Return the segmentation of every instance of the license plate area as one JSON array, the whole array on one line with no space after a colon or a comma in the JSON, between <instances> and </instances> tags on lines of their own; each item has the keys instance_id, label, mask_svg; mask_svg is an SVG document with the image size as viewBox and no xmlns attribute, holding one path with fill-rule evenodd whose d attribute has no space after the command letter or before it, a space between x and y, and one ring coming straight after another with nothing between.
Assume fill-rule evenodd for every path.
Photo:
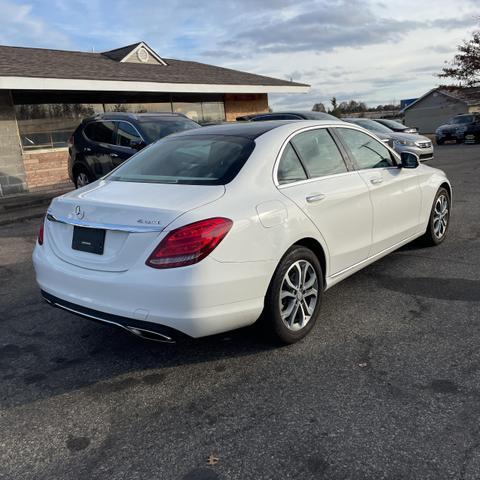
<instances>
[{"instance_id":1,"label":"license plate area","mask_svg":"<svg viewBox=\"0 0 480 480\"><path fill-rule=\"evenodd\" d=\"M101 229L87 228L84 227L74 226L72 241L72 249L99 255L103 255L105 239L105 230Z\"/></svg>"}]
</instances>

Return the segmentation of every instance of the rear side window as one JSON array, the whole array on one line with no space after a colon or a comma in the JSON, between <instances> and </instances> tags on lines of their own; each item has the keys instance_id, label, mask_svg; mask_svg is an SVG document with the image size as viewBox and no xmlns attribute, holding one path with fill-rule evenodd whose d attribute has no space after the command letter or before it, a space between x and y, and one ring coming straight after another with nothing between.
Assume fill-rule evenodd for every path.
<instances>
[{"instance_id":1,"label":"rear side window","mask_svg":"<svg viewBox=\"0 0 480 480\"><path fill-rule=\"evenodd\" d=\"M117 133L117 145L127 147L131 147L139 144L142 140L138 132L134 126L127 122L120 121L117 122L118 126Z\"/></svg>"},{"instance_id":2,"label":"rear side window","mask_svg":"<svg viewBox=\"0 0 480 480\"><path fill-rule=\"evenodd\" d=\"M116 170L109 176L109 180L152 183L194 184L201 185L220 185L228 183L236 176L251 154L255 146L254 141L249 138L217 135L195 135L193 136L168 137L142 150Z\"/></svg>"},{"instance_id":3,"label":"rear side window","mask_svg":"<svg viewBox=\"0 0 480 480\"><path fill-rule=\"evenodd\" d=\"M347 168L340 152L333 139L327 129L318 129L300 133L291 140L302 161L310 177L313 178L347 172Z\"/></svg>"},{"instance_id":4,"label":"rear side window","mask_svg":"<svg viewBox=\"0 0 480 480\"><path fill-rule=\"evenodd\" d=\"M84 133L89 139L95 142L102 143L113 144L116 142L114 141L115 127L114 122L108 121L100 121L96 122L89 123L85 128Z\"/></svg>"},{"instance_id":5,"label":"rear side window","mask_svg":"<svg viewBox=\"0 0 480 480\"><path fill-rule=\"evenodd\" d=\"M279 184L286 184L307 179L307 176L298 156L289 142L284 150L278 166L277 178Z\"/></svg>"},{"instance_id":6,"label":"rear side window","mask_svg":"<svg viewBox=\"0 0 480 480\"><path fill-rule=\"evenodd\" d=\"M351 153L358 169L365 169L390 167L395 165L389 150L380 142L363 132L357 130L345 128L337 128L336 131L341 137Z\"/></svg>"}]
</instances>

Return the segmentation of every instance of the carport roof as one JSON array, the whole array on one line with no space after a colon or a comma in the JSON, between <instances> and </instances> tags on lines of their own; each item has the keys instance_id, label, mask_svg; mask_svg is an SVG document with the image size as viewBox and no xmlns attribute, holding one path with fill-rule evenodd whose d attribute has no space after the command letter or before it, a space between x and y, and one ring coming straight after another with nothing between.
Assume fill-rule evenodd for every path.
<instances>
[{"instance_id":1,"label":"carport roof","mask_svg":"<svg viewBox=\"0 0 480 480\"><path fill-rule=\"evenodd\" d=\"M169 91L192 92L238 93L294 92L308 92L309 85L284 80L191 61L161 58L142 41L132 45L101 53L97 53L5 46L0 46L0 89L102 90L137 91ZM145 47L153 58L157 59L156 63L142 63L135 60L131 62L128 57L141 46Z\"/></svg>"}]
</instances>

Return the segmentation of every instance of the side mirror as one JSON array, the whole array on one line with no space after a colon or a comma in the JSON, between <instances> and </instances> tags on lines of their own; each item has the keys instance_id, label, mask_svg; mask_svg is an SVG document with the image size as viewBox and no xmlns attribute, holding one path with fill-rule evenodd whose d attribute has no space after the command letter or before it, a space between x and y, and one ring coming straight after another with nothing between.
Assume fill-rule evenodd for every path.
<instances>
[{"instance_id":1,"label":"side mirror","mask_svg":"<svg viewBox=\"0 0 480 480\"><path fill-rule=\"evenodd\" d=\"M135 149L136 150L140 150L146 146L144 142L142 140L138 140L131 143L131 148Z\"/></svg>"},{"instance_id":2,"label":"side mirror","mask_svg":"<svg viewBox=\"0 0 480 480\"><path fill-rule=\"evenodd\" d=\"M407 152L405 151L400 153L401 161L401 165L400 163L399 168L406 168L413 169L418 167L419 165L419 157L415 154L411 152Z\"/></svg>"}]
</instances>

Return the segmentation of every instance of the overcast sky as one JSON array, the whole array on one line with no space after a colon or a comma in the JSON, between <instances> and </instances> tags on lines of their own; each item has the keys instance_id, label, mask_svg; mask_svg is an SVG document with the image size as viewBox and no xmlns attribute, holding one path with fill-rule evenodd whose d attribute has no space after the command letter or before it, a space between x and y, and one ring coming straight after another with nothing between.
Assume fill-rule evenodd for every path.
<instances>
[{"instance_id":1,"label":"overcast sky","mask_svg":"<svg viewBox=\"0 0 480 480\"><path fill-rule=\"evenodd\" d=\"M248 0L37 0L24 2L20 0L0 0L0 44L92 51L104 51L144 39L161 57L189 59L310 84L313 88L310 94L270 95L270 104L276 110L288 108L310 108L316 102L327 102L334 95L340 100L356 99L375 105L419 96L441 82L434 74L439 72L445 60L452 58L458 43L467 37L479 23L480 0Z\"/></svg>"}]
</instances>

